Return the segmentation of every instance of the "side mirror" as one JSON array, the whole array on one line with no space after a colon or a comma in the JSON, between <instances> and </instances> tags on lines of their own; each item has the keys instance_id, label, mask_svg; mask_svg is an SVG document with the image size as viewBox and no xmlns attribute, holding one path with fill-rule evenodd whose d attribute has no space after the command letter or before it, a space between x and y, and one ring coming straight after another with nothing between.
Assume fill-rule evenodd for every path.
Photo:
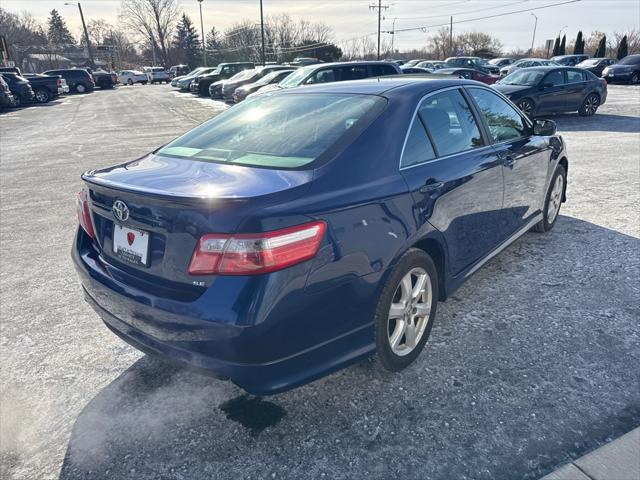
<instances>
[{"instance_id":1,"label":"side mirror","mask_svg":"<svg viewBox=\"0 0 640 480\"><path fill-rule=\"evenodd\" d=\"M551 120L535 119L533 125L533 129L534 135L545 136L550 136L555 135L556 131L556 123Z\"/></svg>"}]
</instances>

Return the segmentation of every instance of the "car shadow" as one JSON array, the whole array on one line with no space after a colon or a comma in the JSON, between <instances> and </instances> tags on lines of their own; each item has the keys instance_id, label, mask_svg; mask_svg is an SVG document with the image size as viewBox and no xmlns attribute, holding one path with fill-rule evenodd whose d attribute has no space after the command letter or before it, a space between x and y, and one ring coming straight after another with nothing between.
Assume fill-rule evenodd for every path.
<instances>
[{"instance_id":1,"label":"car shadow","mask_svg":"<svg viewBox=\"0 0 640 480\"><path fill-rule=\"evenodd\" d=\"M556 122L559 133L571 131L582 132L598 131L607 132L632 133L640 133L640 118L628 116L603 113L597 113L591 117L582 117L576 113L574 114L561 114L545 116Z\"/></svg>"},{"instance_id":2,"label":"car shadow","mask_svg":"<svg viewBox=\"0 0 640 480\"><path fill-rule=\"evenodd\" d=\"M145 355L104 388L84 408L73 426L60 474L62 480L94 479L305 478L419 478L534 479L640 424L639 379L632 365L640 361L639 337L640 297L636 284L640 268L640 239L567 216L560 217L554 230L544 235L529 233L492 260L446 302L440 304L432 336L417 362L400 374L383 372L375 360L368 360L313 383L273 397L252 397L228 382L215 380Z\"/></svg>"}]
</instances>

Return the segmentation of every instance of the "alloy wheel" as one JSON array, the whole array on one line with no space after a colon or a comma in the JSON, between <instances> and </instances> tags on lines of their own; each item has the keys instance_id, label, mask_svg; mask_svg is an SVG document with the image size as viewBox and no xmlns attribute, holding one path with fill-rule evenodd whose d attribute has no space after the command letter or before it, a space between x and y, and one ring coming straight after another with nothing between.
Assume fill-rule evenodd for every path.
<instances>
[{"instance_id":1,"label":"alloy wheel","mask_svg":"<svg viewBox=\"0 0 640 480\"><path fill-rule=\"evenodd\" d=\"M399 356L409 355L419 343L426 330L430 316L433 297L432 293L431 280L425 269L418 267L408 272L401 280L395 291L389 311L387 325L388 340L392 351Z\"/></svg>"},{"instance_id":2,"label":"alloy wheel","mask_svg":"<svg viewBox=\"0 0 640 480\"><path fill-rule=\"evenodd\" d=\"M552 189L550 193L549 198L547 209L547 223L552 224L556 218L559 212L561 204L563 191L564 187L564 179L563 175L558 175L553 185Z\"/></svg>"},{"instance_id":3,"label":"alloy wheel","mask_svg":"<svg viewBox=\"0 0 640 480\"><path fill-rule=\"evenodd\" d=\"M533 104L528 100L524 100L520 102L519 101L518 106L523 113L528 117L531 117L533 109Z\"/></svg>"},{"instance_id":4,"label":"alloy wheel","mask_svg":"<svg viewBox=\"0 0 640 480\"><path fill-rule=\"evenodd\" d=\"M634 73L631 77L630 82L632 84L637 84L639 80L639 76L638 73Z\"/></svg>"},{"instance_id":5,"label":"alloy wheel","mask_svg":"<svg viewBox=\"0 0 640 480\"><path fill-rule=\"evenodd\" d=\"M598 108L599 104L599 99L594 95L589 95L585 101L585 112L590 116L595 114Z\"/></svg>"},{"instance_id":6,"label":"alloy wheel","mask_svg":"<svg viewBox=\"0 0 640 480\"><path fill-rule=\"evenodd\" d=\"M37 90L35 93L35 97L38 103L45 103L49 100L49 96L46 91L42 90Z\"/></svg>"},{"instance_id":7,"label":"alloy wheel","mask_svg":"<svg viewBox=\"0 0 640 480\"><path fill-rule=\"evenodd\" d=\"M84 93L86 91L86 87L82 84L78 84L76 87L76 91L79 93Z\"/></svg>"},{"instance_id":8,"label":"alloy wheel","mask_svg":"<svg viewBox=\"0 0 640 480\"><path fill-rule=\"evenodd\" d=\"M130 77L127 81L127 84L131 86L132 84L133 86L133 82L131 78Z\"/></svg>"}]
</instances>

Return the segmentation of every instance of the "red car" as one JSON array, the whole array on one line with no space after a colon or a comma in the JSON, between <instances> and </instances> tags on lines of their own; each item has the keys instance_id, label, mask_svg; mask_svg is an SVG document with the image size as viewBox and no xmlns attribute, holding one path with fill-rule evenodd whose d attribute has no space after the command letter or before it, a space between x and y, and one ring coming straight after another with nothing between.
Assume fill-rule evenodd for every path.
<instances>
[{"instance_id":1,"label":"red car","mask_svg":"<svg viewBox=\"0 0 640 480\"><path fill-rule=\"evenodd\" d=\"M466 68L445 68L443 69L437 70L437 74L442 74L458 76L460 78L475 80L489 85L493 84L501 78L499 76L487 73L482 72L474 69Z\"/></svg>"}]
</instances>

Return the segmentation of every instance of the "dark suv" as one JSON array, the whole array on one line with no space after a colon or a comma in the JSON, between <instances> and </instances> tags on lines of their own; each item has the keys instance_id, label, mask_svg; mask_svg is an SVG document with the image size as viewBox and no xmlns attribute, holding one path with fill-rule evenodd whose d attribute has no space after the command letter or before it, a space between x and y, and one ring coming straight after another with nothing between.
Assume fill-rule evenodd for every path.
<instances>
[{"instance_id":1,"label":"dark suv","mask_svg":"<svg viewBox=\"0 0 640 480\"><path fill-rule=\"evenodd\" d=\"M235 63L220 63L213 72L205 75L196 77L191 83L190 87L190 91L201 96L209 96L209 87L212 83L230 78L243 70L256 68L253 62L237 62Z\"/></svg>"},{"instance_id":2,"label":"dark suv","mask_svg":"<svg viewBox=\"0 0 640 480\"><path fill-rule=\"evenodd\" d=\"M93 91L95 84L93 76L87 71L83 69L60 69L58 70L49 70L43 73L49 75L59 75L64 78L69 87L70 91L80 93L85 93Z\"/></svg>"},{"instance_id":3,"label":"dark suv","mask_svg":"<svg viewBox=\"0 0 640 480\"><path fill-rule=\"evenodd\" d=\"M15 73L5 72L1 72L4 79L8 85L10 91L13 95L14 99L14 106L18 106L35 101L35 96L32 87L27 79Z\"/></svg>"}]
</instances>

